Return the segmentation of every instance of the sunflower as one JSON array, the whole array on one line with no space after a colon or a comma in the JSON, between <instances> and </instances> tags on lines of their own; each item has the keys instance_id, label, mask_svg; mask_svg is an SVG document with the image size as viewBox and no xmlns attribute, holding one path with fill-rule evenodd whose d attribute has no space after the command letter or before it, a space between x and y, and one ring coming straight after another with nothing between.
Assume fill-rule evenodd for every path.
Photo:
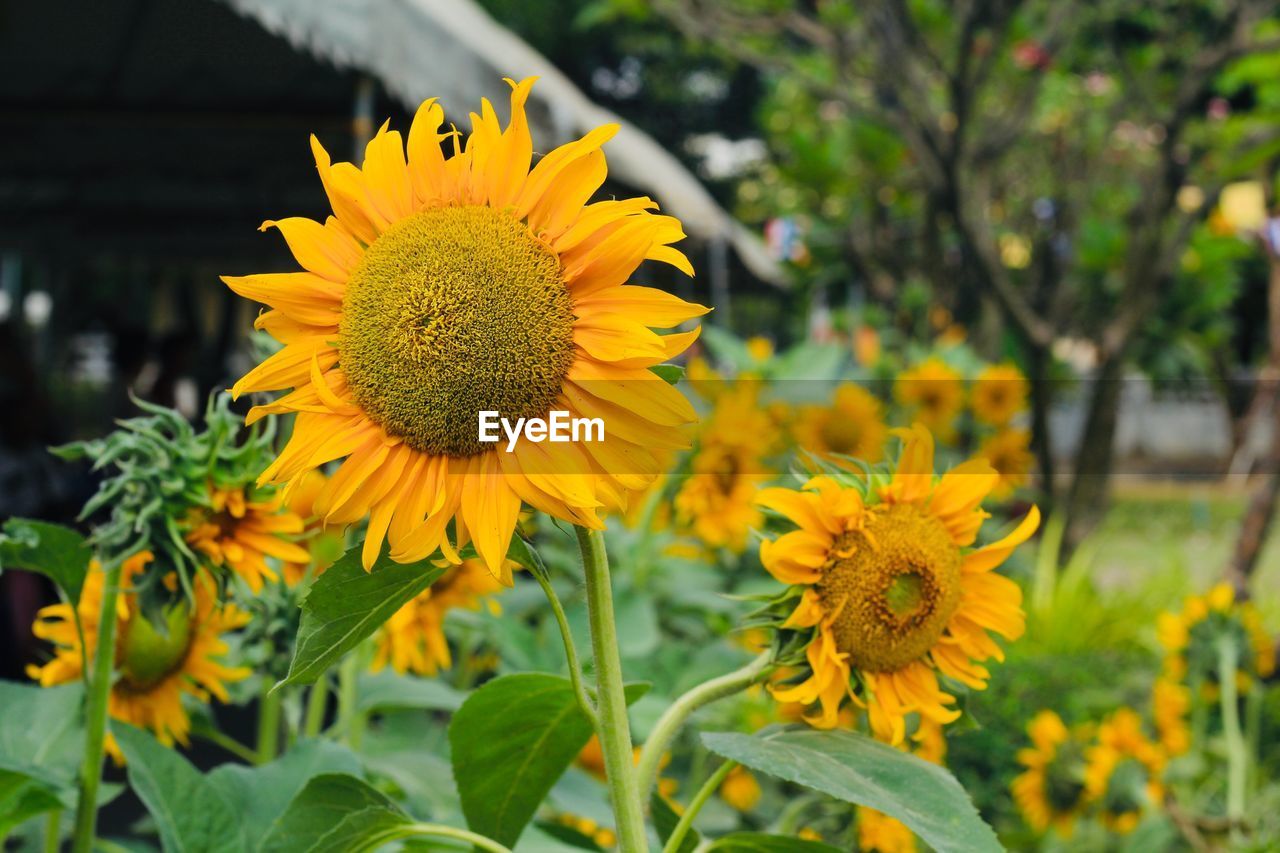
<instances>
[{"instance_id":1,"label":"sunflower","mask_svg":"<svg viewBox=\"0 0 1280 853\"><path fill-rule=\"evenodd\" d=\"M456 564L458 548L471 541L492 573L499 573L522 502L571 523L601 529L600 509L624 506L628 492L643 488L658 470L650 449L688 446L680 427L697 418L685 397L648 369L684 351L698 331L659 336L650 328L671 328L708 311L657 289L625 284L644 259L661 261L692 275L688 258L670 245L684 237L678 221L652 212L656 205L648 198L586 202L607 177L602 146L618 129L605 125L531 163L533 149L524 107L534 81L512 82L511 120L505 129L486 100L464 144L456 131L441 131L445 111L434 99L421 104L406 139L384 125L366 147L363 165L336 163L312 140L319 175L335 214L323 223L295 217L263 223L280 231L304 271L223 279L236 293L272 306L256 322L285 346L234 384L233 393L295 389L272 403L253 408L248 421L283 412L298 413L289 443L262 475L261 483L294 483L311 468L344 459L316 500L316 509L331 524L370 518L361 558L371 568L386 540L395 561L414 562L440 550ZM599 418L605 425L603 441L537 442L521 436L514 447L479 440L479 412L493 411L512 424L562 411L570 418Z\"/></svg>"},{"instance_id":2,"label":"sunflower","mask_svg":"<svg viewBox=\"0 0 1280 853\"><path fill-rule=\"evenodd\" d=\"M1276 658L1273 640L1263 624L1259 610L1250 602L1236 602L1233 587L1221 582L1202 596L1193 595L1186 597L1181 612L1163 612L1157 619L1157 638L1165 651L1164 676L1175 681L1187 681L1191 669L1211 692L1216 688L1218 673L1218 638L1229 635L1234 638L1240 653L1237 678L1245 688L1253 677L1266 678L1275 671Z\"/></svg>"},{"instance_id":3,"label":"sunflower","mask_svg":"<svg viewBox=\"0 0 1280 853\"><path fill-rule=\"evenodd\" d=\"M739 766L733 768L724 779L719 788L719 796L728 805L736 811L745 813L751 811L758 805L762 795L760 786L754 775L744 767Z\"/></svg>"},{"instance_id":4,"label":"sunflower","mask_svg":"<svg viewBox=\"0 0 1280 853\"><path fill-rule=\"evenodd\" d=\"M906 408L911 416L945 443L949 443L954 437L954 422L963 405L964 391L961 375L941 359L935 356L900 374L894 384L894 395L898 402Z\"/></svg>"},{"instance_id":5,"label":"sunflower","mask_svg":"<svg viewBox=\"0 0 1280 853\"><path fill-rule=\"evenodd\" d=\"M1011 789L1015 802L1029 825L1038 832L1044 832L1052 826L1063 838L1070 838L1083 807L1085 793L1083 744L1067 728L1059 716L1051 710L1041 710L1028 725L1027 730L1033 746L1017 751L1017 759L1026 769L1012 781Z\"/></svg>"},{"instance_id":6,"label":"sunflower","mask_svg":"<svg viewBox=\"0 0 1280 853\"><path fill-rule=\"evenodd\" d=\"M1019 586L992 571L1037 529L1040 513L1034 507L1012 533L997 542L971 550L987 513L980 509L981 500L993 489L999 476L984 460L969 460L938 479L933 474L934 442L929 432L919 425L897 432L903 439L903 449L892 477L867 493L823 475L810 480L801 492L777 487L762 491L756 502L789 518L800 528L761 545L761 563L777 579L800 592L799 602L782 627L811 632L806 649L808 677L795 686L773 688L778 701L820 705L809 721L818 727L834 727L845 695L866 706L873 731L885 741L902 742L909 712L943 725L960 717L952 696L940 689L938 672L976 689L985 688L990 673L980 662L1004 657L990 630L1012 641L1021 635L1025 622Z\"/></svg>"},{"instance_id":7,"label":"sunflower","mask_svg":"<svg viewBox=\"0 0 1280 853\"><path fill-rule=\"evenodd\" d=\"M1001 427L1007 426L1014 417L1026 409L1028 389L1026 380L1020 369L1010 363L987 365L978 375L974 381L971 393L971 406L974 417L978 422L992 426Z\"/></svg>"},{"instance_id":8,"label":"sunflower","mask_svg":"<svg viewBox=\"0 0 1280 853\"><path fill-rule=\"evenodd\" d=\"M838 464L849 466L841 457L849 457L873 464L881 460L887 432L883 417L883 405L873 394L853 383L842 383L835 392L831 406L804 406L797 412L793 429L796 442L802 448Z\"/></svg>"},{"instance_id":9,"label":"sunflower","mask_svg":"<svg viewBox=\"0 0 1280 853\"><path fill-rule=\"evenodd\" d=\"M452 659L444 628L445 617L450 610L457 608L477 610L484 606L494 613L499 612L499 606L492 596L511 584L511 563L504 563L499 576L493 575L481 561L472 559L452 568L425 590L400 608L380 629L372 669L377 672L389 665L398 673L412 672L423 676L434 676L439 670L451 668Z\"/></svg>"},{"instance_id":10,"label":"sunflower","mask_svg":"<svg viewBox=\"0 0 1280 853\"><path fill-rule=\"evenodd\" d=\"M206 703L211 696L227 703L226 683L244 679L252 673L248 668L227 666L220 660L230 650L222 635L244 625L250 617L230 604L219 606L212 579L201 574L194 581L194 604L181 598L164 609L165 626L157 629L142 613L135 595L127 590L129 582L153 560L151 552L141 552L126 560L121 569L122 595L117 599L115 667L119 673L111 688L108 709L111 718L151 730L160 742L171 746L175 741L185 746L189 743L190 721L182 702L183 693ZM45 687L82 679L84 659L95 656L106 575L95 560L86 576L78 607L63 603L40 609L32 633L54 645L54 657L42 666L29 665L26 673ZM106 748L118 764L124 758L109 734ZM83 631L83 646L76 625L77 614Z\"/></svg>"},{"instance_id":11,"label":"sunflower","mask_svg":"<svg viewBox=\"0 0 1280 853\"><path fill-rule=\"evenodd\" d=\"M1168 678L1158 678L1153 685L1152 701L1153 717L1160 744L1168 755L1177 756L1186 753L1190 747L1190 732L1187 720L1187 716L1191 703L1191 692L1186 686Z\"/></svg>"},{"instance_id":12,"label":"sunflower","mask_svg":"<svg viewBox=\"0 0 1280 853\"><path fill-rule=\"evenodd\" d=\"M1136 827L1144 810L1149 807L1158 807L1163 801L1162 773L1166 760L1163 751L1143 733L1140 716L1130 708L1119 708L1099 725L1096 744L1088 749L1084 777L1086 800L1101 806L1101 819L1108 828L1120 833L1128 833Z\"/></svg>"},{"instance_id":13,"label":"sunflower","mask_svg":"<svg viewBox=\"0 0 1280 853\"><path fill-rule=\"evenodd\" d=\"M271 557L286 563L308 563L311 558L310 553L300 545L280 537L299 534L305 529L303 519L296 514L283 508L281 496L259 501L250 500L244 488L223 488L212 484L208 485L209 506L192 510L185 521L185 540L191 547L207 556L213 565L227 567L246 582L255 593L261 592L265 580L276 581L279 576L269 567L266 558Z\"/></svg>"},{"instance_id":14,"label":"sunflower","mask_svg":"<svg viewBox=\"0 0 1280 853\"><path fill-rule=\"evenodd\" d=\"M999 475L999 481L991 493L995 499L1009 498L1015 491L1028 483L1035 458L1029 449L1031 435L1029 430L1018 428L1007 428L993 434L982 443L976 455L987 460Z\"/></svg>"}]
</instances>

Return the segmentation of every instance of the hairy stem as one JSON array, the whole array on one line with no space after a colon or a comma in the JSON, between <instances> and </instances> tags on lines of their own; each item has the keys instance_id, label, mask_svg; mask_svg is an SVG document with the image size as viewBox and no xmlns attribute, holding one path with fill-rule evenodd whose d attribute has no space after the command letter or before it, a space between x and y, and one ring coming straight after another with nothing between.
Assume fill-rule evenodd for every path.
<instances>
[{"instance_id":1,"label":"hairy stem","mask_svg":"<svg viewBox=\"0 0 1280 853\"><path fill-rule=\"evenodd\" d=\"M657 779L661 758L685 722L694 712L710 703L740 692L765 677L771 668L771 651L766 651L740 669L695 686L673 702L657 721L644 745L636 770L642 801L648 797Z\"/></svg>"},{"instance_id":2,"label":"hairy stem","mask_svg":"<svg viewBox=\"0 0 1280 853\"><path fill-rule=\"evenodd\" d=\"M599 729L599 720L595 705L584 684L579 658L562 604L549 579L541 572L536 570L531 572L543 590L551 607L562 638L571 681L580 708L591 723L593 729Z\"/></svg>"},{"instance_id":3,"label":"hairy stem","mask_svg":"<svg viewBox=\"0 0 1280 853\"><path fill-rule=\"evenodd\" d=\"M622 853L643 853L647 848L642 808L632 764L632 747L622 675L607 556L601 532L576 527L585 573L589 623L596 670L598 701L598 723L596 730L601 744L616 824L616 831Z\"/></svg>"}]
</instances>

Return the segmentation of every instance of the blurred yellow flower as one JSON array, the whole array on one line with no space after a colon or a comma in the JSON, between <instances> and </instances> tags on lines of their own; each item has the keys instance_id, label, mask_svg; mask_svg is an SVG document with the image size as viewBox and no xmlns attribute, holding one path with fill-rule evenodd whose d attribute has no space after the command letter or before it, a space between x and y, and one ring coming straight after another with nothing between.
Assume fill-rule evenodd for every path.
<instances>
[{"instance_id":1,"label":"blurred yellow flower","mask_svg":"<svg viewBox=\"0 0 1280 853\"><path fill-rule=\"evenodd\" d=\"M961 374L936 356L929 358L912 368L901 373L895 381L894 390L895 397L900 404L907 408L910 416L927 428L940 442L949 443L954 438L954 422L963 405L964 391Z\"/></svg>"},{"instance_id":2,"label":"blurred yellow flower","mask_svg":"<svg viewBox=\"0 0 1280 853\"><path fill-rule=\"evenodd\" d=\"M1027 769L1012 781L1011 790L1015 801L1027 824L1039 833L1052 827L1064 838L1070 838L1085 802L1084 757L1081 743L1073 737L1059 716L1053 710L1041 710L1028 725L1027 730L1033 746L1018 750L1017 761Z\"/></svg>"},{"instance_id":3,"label":"blurred yellow flower","mask_svg":"<svg viewBox=\"0 0 1280 853\"><path fill-rule=\"evenodd\" d=\"M857 812L858 850L879 853L915 853L917 848L914 835L906 826L896 819L870 808L859 806Z\"/></svg>"},{"instance_id":4,"label":"blurred yellow flower","mask_svg":"<svg viewBox=\"0 0 1280 853\"><path fill-rule=\"evenodd\" d=\"M752 359L756 362L764 362L769 360L774 354L774 346L771 340L762 336L755 336L748 339L745 343L746 348Z\"/></svg>"},{"instance_id":5,"label":"blurred yellow flower","mask_svg":"<svg viewBox=\"0 0 1280 853\"><path fill-rule=\"evenodd\" d=\"M978 422L997 427L1004 427L1017 415L1027 408L1028 383L1019 368L1010 363L987 365L976 377L971 393L971 407L975 418Z\"/></svg>"},{"instance_id":6,"label":"blurred yellow flower","mask_svg":"<svg viewBox=\"0 0 1280 853\"><path fill-rule=\"evenodd\" d=\"M754 809L761 799L761 790L758 782L753 774L744 767L739 766L732 769L725 778L720 786L719 793L722 800L731 807L740 812L749 812Z\"/></svg>"},{"instance_id":7,"label":"blurred yellow flower","mask_svg":"<svg viewBox=\"0 0 1280 853\"><path fill-rule=\"evenodd\" d=\"M1009 428L1000 431L985 439L978 449L976 456L987 460L1000 476L998 482L991 495L997 499L1005 499L1029 482L1031 471L1035 463L1035 458L1029 448L1031 436L1030 431L1022 428Z\"/></svg>"},{"instance_id":8,"label":"blurred yellow flower","mask_svg":"<svg viewBox=\"0 0 1280 853\"><path fill-rule=\"evenodd\" d=\"M444 633L445 617L450 610L457 608L477 610L486 605L495 614L501 610L493 596L511 583L512 562L504 563L499 576L495 577L481 560L464 560L460 565L449 570L429 587L394 613L378 632L376 652L371 669L378 671L389 665L397 672L432 676L442 669L450 669L452 662L448 641Z\"/></svg>"},{"instance_id":9,"label":"blurred yellow flower","mask_svg":"<svg viewBox=\"0 0 1280 853\"><path fill-rule=\"evenodd\" d=\"M1188 751L1190 747L1190 730L1186 719L1191 705L1191 692L1186 686L1168 678L1158 678L1153 685L1152 703L1155 726L1162 747L1169 756L1178 756Z\"/></svg>"},{"instance_id":10,"label":"blurred yellow flower","mask_svg":"<svg viewBox=\"0 0 1280 853\"><path fill-rule=\"evenodd\" d=\"M846 696L866 707L874 734L890 743L900 743L905 736L907 715L913 713L941 725L961 716L938 681L938 672L976 689L984 689L990 674L981 661L1004 656L989 630L1011 640L1021 636L1025 621L1018 584L992 572L1039 527L1039 513L1035 507L1007 537L976 550L970 550L987 515L979 506L999 478L984 460L970 460L937 479L934 474L934 443L927 430L918 425L902 432L903 448L890 482L880 488L870 506L858 488L846 487L827 475L811 479L801 491L779 488L762 490L756 502L787 517L799 528L761 544L761 563L779 582L804 588L798 604L783 626L799 631L812 629L806 652L808 666L798 684L771 688L778 701L820 706L808 722L823 728L834 727ZM850 680L856 669L861 692Z\"/></svg>"},{"instance_id":11,"label":"blurred yellow flower","mask_svg":"<svg viewBox=\"0 0 1280 853\"><path fill-rule=\"evenodd\" d=\"M128 584L154 560L151 552L142 552L126 560L121 570L122 591L116 607L116 678L109 693L108 712L111 718L151 730L162 744L189 744L190 720L181 700L184 694L206 703L213 697L224 703L230 700L224 684L244 679L252 673L248 668L226 666L221 659L230 650L222 635L246 624L250 617L231 604L219 605L213 578L200 574L193 578L194 604L179 596L163 610L165 625L159 629L148 621ZM54 645L54 658L42 666L29 665L26 673L45 687L76 681L83 677L83 660L94 656L99 635L105 574L96 560L89 566L78 607L63 603L40 609L32 633ZM124 759L110 733L105 746L118 765ZM176 578L169 576L167 586L176 586ZM83 635L77 632L77 615Z\"/></svg>"},{"instance_id":12,"label":"blurred yellow flower","mask_svg":"<svg viewBox=\"0 0 1280 853\"><path fill-rule=\"evenodd\" d=\"M1089 803L1099 805L1103 824L1117 833L1127 833L1135 829L1146 809L1159 808L1163 801L1163 787L1161 777L1166 761L1163 751L1143 733L1141 719L1133 709L1119 708L1099 725L1096 744L1088 749L1084 778L1086 798Z\"/></svg>"},{"instance_id":13,"label":"blurred yellow flower","mask_svg":"<svg viewBox=\"0 0 1280 853\"><path fill-rule=\"evenodd\" d=\"M284 508L282 497L278 495L268 500L254 501L249 499L244 488L222 488L209 484L209 507L193 509L184 521L186 542L209 559L214 566L229 568L244 580L255 594L263 589L264 581L275 581L280 577L268 564L266 558L271 556L285 564L307 564L312 557L307 549L283 537L300 535L304 529L303 518Z\"/></svg>"},{"instance_id":14,"label":"blurred yellow flower","mask_svg":"<svg viewBox=\"0 0 1280 853\"><path fill-rule=\"evenodd\" d=\"M888 431L883 419L883 405L875 396L857 384L843 383L836 388L831 406L806 405L797 411L792 430L798 446L836 464L856 470L856 465L841 457L851 457L874 465L882 459Z\"/></svg>"}]
</instances>

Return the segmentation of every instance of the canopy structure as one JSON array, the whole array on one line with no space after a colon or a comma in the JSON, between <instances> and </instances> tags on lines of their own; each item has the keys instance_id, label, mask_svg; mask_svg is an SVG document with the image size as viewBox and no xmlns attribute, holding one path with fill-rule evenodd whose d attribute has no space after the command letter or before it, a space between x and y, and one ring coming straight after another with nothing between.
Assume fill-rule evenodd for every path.
<instances>
[{"instance_id":1,"label":"canopy structure","mask_svg":"<svg viewBox=\"0 0 1280 853\"><path fill-rule=\"evenodd\" d=\"M546 58L491 17L471 0L222 0L297 46L338 65L374 76L410 110L427 97L440 97L447 110L477 103L486 96L501 114L510 92L502 78L539 77L529 109L535 139L546 145L563 143L602 124L617 123L621 130L606 148L612 176L654 197L667 212L682 220L689 235L709 242L731 244L745 266L757 277L779 285L785 283L780 270L759 241L719 205L701 183L680 161L637 127L594 103Z\"/></svg>"}]
</instances>

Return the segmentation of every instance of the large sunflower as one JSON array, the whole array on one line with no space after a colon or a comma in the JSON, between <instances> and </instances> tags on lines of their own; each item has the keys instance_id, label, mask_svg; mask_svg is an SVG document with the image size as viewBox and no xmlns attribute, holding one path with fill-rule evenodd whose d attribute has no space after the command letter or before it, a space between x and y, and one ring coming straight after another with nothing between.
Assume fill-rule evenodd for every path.
<instances>
[{"instance_id":1,"label":"large sunflower","mask_svg":"<svg viewBox=\"0 0 1280 853\"><path fill-rule=\"evenodd\" d=\"M316 499L316 507L331 524L370 518L362 559L369 568L388 539L393 560L409 562L441 550L456 562L456 548L470 541L493 573L500 568L522 501L568 522L601 529L600 509L624 505L628 491L642 488L658 470L651 449L688 446L678 428L696 417L683 395L647 370L687 349L698 331L660 336L649 329L674 327L707 311L660 290L625 284L644 259L662 261L692 275L688 258L670 245L684 236L677 220L653 214L649 198L587 202L607 177L602 146L618 129L609 124L547 154L530 169L533 148L524 107L534 80L512 84L511 121L505 129L486 100L464 144L456 131L443 131L444 111L433 99L420 106L406 140L384 125L366 148L363 166L333 162L317 141L311 140L320 178L335 213L324 224L299 217L263 223L280 230L304 271L223 279L235 292L273 307L256 322L286 346L235 384L234 394L294 388L291 393L251 411L250 422L271 413L297 412L292 438L260 481L289 484L314 467L346 458ZM479 441L478 415L493 410L512 423L556 411L605 421L604 440L555 443L520 439L513 450Z\"/></svg>"},{"instance_id":2,"label":"large sunflower","mask_svg":"<svg viewBox=\"0 0 1280 853\"><path fill-rule=\"evenodd\" d=\"M784 627L813 632L807 647L808 675L799 685L774 690L777 699L821 706L809 722L821 727L834 727L845 695L866 706L876 736L897 744L902 740L909 712L942 724L958 719L953 697L940 688L938 672L978 689L984 688L990 673L980 662L1004 655L988 631L1016 640L1025 628L1019 586L992 571L1036 531L1040 513L1034 507L1012 533L996 542L971 551L987 513L980 508L981 500L995 487L997 475L984 460L970 460L937 479L933 472L934 443L929 431L918 425L903 431L904 445L893 476L868 493L825 476L814 477L801 492L778 487L761 491L758 502L790 519L800 528L761 545L761 562L774 577L803 591Z\"/></svg>"},{"instance_id":3,"label":"large sunflower","mask_svg":"<svg viewBox=\"0 0 1280 853\"><path fill-rule=\"evenodd\" d=\"M126 590L117 600L115 665L118 672L109 697L109 713L112 718L153 731L160 743L187 745L191 722L182 703L183 693L205 702L212 696L223 702L229 701L225 683L243 679L252 673L248 668L226 666L220 658L230 649L221 635L244 625L250 617L231 604L219 605L212 579L202 574L194 578L194 605L181 598L166 608L164 630L156 628L144 616L134 595ZM42 666L28 666L28 675L47 687L83 678L83 659L93 659L98 640L105 574L95 561L90 567L76 612L66 603L42 608L33 627L33 634L54 644L54 657ZM126 560L121 571L121 582L124 586L153 559L151 552L142 552ZM106 747L118 764L124 759L109 735ZM83 644L76 627L77 611L83 633Z\"/></svg>"}]
</instances>

